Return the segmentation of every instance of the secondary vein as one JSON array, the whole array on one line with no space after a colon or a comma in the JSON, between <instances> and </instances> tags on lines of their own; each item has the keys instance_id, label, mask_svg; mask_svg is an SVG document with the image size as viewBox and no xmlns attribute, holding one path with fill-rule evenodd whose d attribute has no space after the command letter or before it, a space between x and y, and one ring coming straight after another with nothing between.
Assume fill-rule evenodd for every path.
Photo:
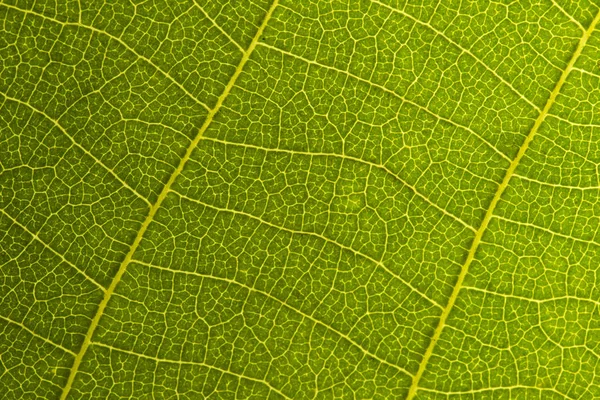
<instances>
[{"instance_id":1,"label":"secondary vein","mask_svg":"<svg viewBox=\"0 0 600 400\"><path fill-rule=\"evenodd\" d=\"M414 377L406 400L412 400L415 396L419 387L419 382L426 368L438 340L439 340L447 319L455 303L459 293L482 238L494 213L494 211L509 183L526 151L548 114L563 86L569 74L574 68L574 66L600 19L600 11L594 19L587 30L583 34L571 59L562 73L547 101L526 138L520 148L516 156L511 163L488 208L481 224L475 235L472 244L465 262L462 267L456 283L447 304L442 313L429 345L419 366L417 373Z\"/></svg>"},{"instance_id":2,"label":"secondary vein","mask_svg":"<svg viewBox=\"0 0 600 400\"><path fill-rule=\"evenodd\" d=\"M205 132L210 125L219 110L232 89L255 48L262 34L278 3L278 0L274 0L257 32L248 48L244 53L242 58L239 64L213 109L210 110L205 121L193 141L191 142L179 164L163 188L157 200L150 210L120 267L107 290L93 318L81 347L77 354L73 364L66 384L61 395L61 400L65 400L70 391L84 356L87 350L92 342L92 338L107 305L110 299L126 270L148 227L153 220L162 203L170 191L172 185L176 179L183 170L193 151L202 139Z\"/></svg>"}]
</instances>

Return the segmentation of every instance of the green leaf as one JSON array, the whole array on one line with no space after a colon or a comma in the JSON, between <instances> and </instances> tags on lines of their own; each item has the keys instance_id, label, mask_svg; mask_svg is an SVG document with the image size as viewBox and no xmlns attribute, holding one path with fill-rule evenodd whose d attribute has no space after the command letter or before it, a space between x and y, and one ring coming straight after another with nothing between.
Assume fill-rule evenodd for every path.
<instances>
[{"instance_id":1,"label":"green leaf","mask_svg":"<svg viewBox=\"0 0 600 400\"><path fill-rule=\"evenodd\" d=\"M228 398L589 399L600 397L600 5L590 0L489 1L311 0L0 0L0 397L8 399Z\"/></svg>"}]
</instances>

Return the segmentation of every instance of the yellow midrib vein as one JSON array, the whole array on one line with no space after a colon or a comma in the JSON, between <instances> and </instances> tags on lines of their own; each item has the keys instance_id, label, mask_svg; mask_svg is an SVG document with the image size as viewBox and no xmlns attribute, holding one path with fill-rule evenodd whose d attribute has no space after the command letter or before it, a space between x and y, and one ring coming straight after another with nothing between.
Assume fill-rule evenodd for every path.
<instances>
[{"instance_id":1,"label":"yellow midrib vein","mask_svg":"<svg viewBox=\"0 0 600 400\"><path fill-rule=\"evenodd\" d=\"M244 52L241 60L235 71L214 107L209 112L197 135L190 144L185 153L178 166L174 171L160 193L155 203L151 208L128 252L106 292L92 320L80 349L76 356L69 375L68 379L61 396L61 400L65 400L69 394L83 358L90 344L95 331L107 305L110 299L127 268L148 227L153 220L156 213L169 192L172 185L185 166L193 151L201 140L204 134L235 84L250 56L254 50L279 1L275 0L267 12L263 21L256 33L247 50Z\"/></svg>"},{"instance_id":2,"label":"yellow midrib vein","mask_svg":"<svg viewBox=\"0 0 600 400\"><path fill-rule=\"evenodd\" d=\"M488 208L481 224L475 235L466 260L462 267L456 283L446 306L441 315L433 336L420 364L417 372L412 381L406 400L412 400L415 396L419 387L419 382L427 366L429 360L445 325L446 321L455 302L464 280L468 272L470 265L474 259L477 249L492 217L495 209L503 193L506 189L519 163L555 101L555 100L568 76L600 19L600 10L587 30L583 34L571 59L562 73L549 98L519 150L515 158L511 163Z\"/></svg>"}]
</instances>

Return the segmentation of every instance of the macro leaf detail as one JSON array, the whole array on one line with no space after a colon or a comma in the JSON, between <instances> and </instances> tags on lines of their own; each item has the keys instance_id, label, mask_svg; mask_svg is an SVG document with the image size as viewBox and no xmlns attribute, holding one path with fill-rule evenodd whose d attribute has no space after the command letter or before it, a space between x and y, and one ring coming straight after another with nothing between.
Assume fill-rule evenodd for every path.
<instances>
[{"instance_id":1,"label":"macro leaf detail","mask_svg":"<svg viewBox=\"0 0 600 400\"><path fill-rule=\"evenodd\" d=\"M600 397L600 207L600 4L584 0L406 2L398 0L243 0L55 1L0 0L0 393L7 399L171 398L342 399L390 398L417 399L590 399Z\"/></svg>"}]
</instances>

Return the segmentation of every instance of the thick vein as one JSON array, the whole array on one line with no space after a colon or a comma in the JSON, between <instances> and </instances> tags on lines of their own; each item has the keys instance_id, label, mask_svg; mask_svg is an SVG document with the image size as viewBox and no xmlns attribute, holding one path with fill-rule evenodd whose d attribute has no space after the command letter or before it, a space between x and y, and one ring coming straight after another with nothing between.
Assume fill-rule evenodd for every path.
<instances>
[{"instance_id":1,"label":"thick vein","mask_svg":"<svg viewBox=\"0 0 600 400\"><path fill-rule=\"evenodd\" d=\"M343 250L349 251L358 256L367 260L383 269L408 287L411 291L415 293L437 308L442 309L442 306L437 302L418 290L409 282L404 279L399 275L391 270L380 261L351 247L342 244L334 240L320 234L313 232L295 230L274 224L259 217L246 212L232 209L218 207L187 196L173 190L172 193L176 194L181 198L221 212L226 212L231 214L240 215L258 222L264 225L293 234L300 235L312 236L325 241Z\"/></svg>"},{"instance_id":2,"label":"thick vein","mask_svg":"<svg viewBox=\"0 0 600 400\"><path fill-rule=\"evenodd\" d=\"M598 13L588 28L583 34L569 62L560 77L549 97L545 105L520 148L516 156L510 165L502 182L498 187L496 192L490 203L489 207L481 224L474 238L470 249L448 302L441 315L435 331L421 362L408 393L407 400L410 400L414 398L419 388L419 382L427 366L429 360L440 337L449 315L456 301L461 288L470 266L474 259L477 250L490 221L494 215L495 209L515 172L516 169L532 141L549 112L582 51L600 19L600 11Z\"/></svg>"},{"instance_id":3,"label":"thick vein","mask_svg":"<svg viewBox=\"0 0 600 400\"><path fill-rule=\"evenodd\" d=\"M270 384L270 383L265 380L250 377L208 364L199 362L164 359L143 354L132 351L119 348L99 342L93 342L92 344L96 346L103 347L109 350L119 352L146 359L159 363L165 363L185 365L196 365L201 366L235 376L239 378L263 384L267 386L269 390L277 393L287 399L291 399Z\"/></svg>"},{"instance_id":4,"label":"thick vein","mask_svg":"<svg viewBox=\"0 0 600 400\"><path fill-rule=\"evenodd\" d=\"M347 71L342 70L332 66L326 65L316 61L308 59L277 47L264 43L260 43L261 46L271 49L280 53L319 67L340 73L357 80L370 86L381 90L395 97L400 100L417 108L436 118L456 127L467 131L478 138L492 150L504 159L510 161L508 157L482 136L469 127L460 124L452 120L437 114L426 107L404 97L392 90L382 85L373 82Z\"/></svg>"},{"instance_id":5,"label":"thick vein","mask_svg":"<svg viewBox=\"0 0 600 400\"><path fill-rule=\"evenodd\" d=\"M267 12L262 23L236 69L214 107L208 114L197 135L187 149L185 154L165 185L141 226L136 237L105 294L92 320L83 343L71 369L68 379L61 396L61 400L65 400L69 393L82 360L91 342L95 331L110 299L126 270L148 227L153 220L162 203L170 191L172 185L176 179L183 170L193 151L201 140L205 132L211 124L215 116L232 89L255 48L264 30L279 1L275 0Z\"/></svg>"},{"instance_id":6,"label":"thick vein","mask_svg":"<svg viewBox=\"0 0 600 400\"><path fill-rule=\"evenodd\" d=\"M268 152L278 152L311 156L333 157L352 161L381 170L408 188L427 203L473 232L475 233L476 229L458 216L453 214L435 202L419 191L415 185L411 184L392 171L383 163L372 162L362 158L340 153L314 152L261 146L240 142L229 141L213 137L204 137L203 141L211 141L223 144L251 148ZM157 126L171 131L178 135L185 140L190 140L184 133L159 122L150 122L138 119L128 118L122 118L113 124L114 125L123 121L131 121L149 126ZM484 176L478 176L463 166L450 163L450 165L475 178L495 184L498 182ZM239 90L256 95L256 93L250 92L240 87ZM168 163L164 165L170 166ZM263 97L264 100L269 100Z\"/></svg>"},{"instance_id":7,"label":"thick vein","mask_svg":"<svg viewBox=\"0 0 600 400\"><path fill-rule=\"evenodd\" d=\"M78 143L75 140L57 120L53 118L44 112L32 106L26 102L9 96L0 91L0 95L4 97L5 99L25 106L34 112L42 116L48 120L66 136L70 140L72 144L78 148L91 158L95 162L108 172L124 187L131 191L135 195L149 206L151 206L149 200L139 193L126 182L117 175L116 172L107 166L89 151Z\"/></svg>"},{"instance_id":8,"label":"thick vein","mask_svg":"<svg viewBox=\"0 0 600 400\"><path fill-rule=\"evenodd\" d=\"M46 243L35 233L31 231L24 225L19 222L14 218L8 214L4 209L0 209L0 213L4 214L8 218L16 225L18 226L31 236L43 246L48 250L57 256L65 263L73 268L83 275L86 279L92 283L97 287L104 292L107 290L98 282L88 275L87 275L85 271L79 268L69 261L61 254L52 248Z\"/></svg>"},{"instance_id":9,"label":"thick vein","mask_svg":"<svg viewBox=\"0 0 600 400\"><path fill-rule=\"evenodd\" d=\"M420 20L402 10L383 3L378 0L369 0L372 2L390 10L398 13L418 24L426 27L436 34L442 37L457 48L462 52L468 55L481 65L511 90L511 91L522 99L535 109L541 111L539 107L513 87L511 83L507 81L494 70L491 68L468 49L464 48L461 44L455 41L429 23Z\"/></svg>"},{"instance_id":10,"label":"thick vein","mask_svg":"<svg viewBox=\"0 0 600 400\"><path fill-rule=\"evenodd\" d=\"M476 233L476 228L436 203L418 190L417 187L405 180L395 173L382 163L372 162L362 158L344 154L321 152L314 152L268 147L260 146L246 143L229 141L213 137L204 137L203 140L228 145L250 148L267 152L276 152L301 155L331 157L349 160L367 166L379 169L398 181L409 189L428 204L473 232ZM164 125L159 123L150 123L145 121L133 120L149 126L154 125L163 127L172 130L176 133L187 139L182 133ZM475 175L467 169L454 165L458 168L478 179L494 183L491 179ZM122 119L124 122L128 119Z\"/></svg>"},{"instance_id":11,"label":"thick vein","mask_svg":"<svg viewBox=\"0 0 600 400\"><path fill-rule=\"evenodd\" d=\"M385 165L372 162L356 157L344 154L340 154L323 152L311 152L305 151L263 147L244 143L232 142L215 138L206 137L204 140L219 143L226 145L250 148L267 152L293 154L320 157L333 157L351 161L379 169L398 181L413 192L417 196L436 209L473 232L477 230L459 217L451 213L431 200L423 194L417 190L417 188L409 183L393 172Z\"/></svg>"},{"instance_id":12,"label":"thick vein","mask_svg":"<svg viewBox=\"0 0 600 400\"><path fill-rule=\"evenodd\" d=\"M82 28L106 36L111 39L120 44L133 54L139 59L144 61L162 74L166 78L180 89L190 98L199 105L203 107L205 110L210 111L210 108L191 93L180 83L171 76L168 72L163 70L160 66L156 64L150 59L140 54L133 48L120 38L98 28L80 23L61 21L31 10L21 9L21 8L3 3L0 3L2 6L27 14L34 15L43 19L65 26L73 26Z\"/></svg>"},{"instance_id":13,"label":"thick vein","mask_svg":"<svg viewBox=\"0 0 600 400\"><path fill-rule=\"evenodd\" d=\"M181 274L195 276L229 283L248 290L252 292L266 297L272 300L293 312L298 314L315 324L321 326L345 340L360 350L366 356L375 359L381 363L399 371L402 373L412 377L414 375L403 368L384 359L364 348L358 343L346 334L295 307L290 306L284 301L276 297L264 290L257 289L251 286L244 284L232 279L194 272L181 270L175 270L137 260L132 261L150 268L167 271L174 274Z\"/></svg>"},{"instance_id":14,"label":"thick vein","mask_svg":"<svg viewBox=\"0 0 600 400\"><path fill-rule=\"evenodd\" d=\"M59 344L54 342L47 338L43 336L38 334L21 323L12 320L4 316L0 316L0 320L2 320L9 324L11 324L19 327L23 330L27 332L34 337L45 342L46 343L51 345L73 356L77 355L72 351L66 348Z\"/></svg>"}]
</instances>

